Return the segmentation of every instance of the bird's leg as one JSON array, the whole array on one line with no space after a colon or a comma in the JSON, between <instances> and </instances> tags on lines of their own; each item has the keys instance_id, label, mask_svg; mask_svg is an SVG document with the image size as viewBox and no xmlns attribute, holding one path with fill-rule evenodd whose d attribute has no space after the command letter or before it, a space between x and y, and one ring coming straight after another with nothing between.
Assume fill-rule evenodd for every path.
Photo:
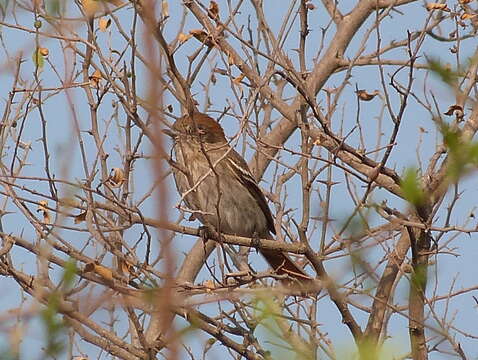
<instances>
[{"instance_id":1,"label":"bird's leg","mask_svg":"<svg viewBox=\"0 0 478 360\"><path fill-rule=\"evenodd\" d=\"M251 247L253 247L256 251L257 253L260 249L259 248L261 243L260 241L261 239L258 234L257 231L254 231L251 237Z\"/></svg>"},{"instance_id":2,"label":"bird's leg","mask_svg":"<svg viewBox=\"0 0 478 360\"><path fill-rule=\"evenodd\" d=\"M214 239L214 235L209 228L210 227L204 226L200 226L199 229L199 235L201 239L202 239L204 244L210 239Z\"/></svg>"}]
</instances>

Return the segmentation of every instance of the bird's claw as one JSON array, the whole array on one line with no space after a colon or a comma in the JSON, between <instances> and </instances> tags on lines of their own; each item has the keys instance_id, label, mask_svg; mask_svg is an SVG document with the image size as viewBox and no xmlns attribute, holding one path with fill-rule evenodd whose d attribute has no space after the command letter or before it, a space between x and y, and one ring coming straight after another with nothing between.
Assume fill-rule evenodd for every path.
<instances>
[{"instance_id":1,"label":"bird's claw","mask_svg":"<svg viewBox=\"0 0 478 360\"><path fill-rule=\"evenodd\" d=\"M260 240L261 240L257 232L255 232L252 234L251 241L251 247L252 247L258 251L261 244Z\"/></svg>"},{"instance_id":2,"label":"bird's claw","mask_svg":"<svg viewBox=\"0 0 478 360\"><path fill-rule=\"evenodd\" d=\"M199 235L203 241L205 244L210 237L211 239L211 234L207 226L200 226L199 229Z\"/></svg>"}]
</instances>

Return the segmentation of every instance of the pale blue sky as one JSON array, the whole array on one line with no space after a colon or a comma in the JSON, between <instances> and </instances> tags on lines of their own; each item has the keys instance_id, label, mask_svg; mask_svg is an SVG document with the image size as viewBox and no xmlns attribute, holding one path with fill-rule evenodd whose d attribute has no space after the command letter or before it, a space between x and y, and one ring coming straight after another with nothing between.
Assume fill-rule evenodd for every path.
<instances>
[{"instance_id":1,"label":"pale blue sky","mask_svg":"<svg viewBox=\"0 0 478 360\"><path fill-rule=\"evenodd\" d=\"M47 128L51 141L50 147L53 173L61 177L63 169L68 169L69 179L80 179L84 177L81 166L77 142L72 133L72 116L65 97L61 94L45 102L43 109L48 121ZM416 146L421 135L423 140L420 156L426 167L428 158L434 151L438 136L430 115L421 108L414 99L410 99L398 140L388 165L401 174L406 167L417 166ZM436 266L430 266L429 292L435 287L434 272L439 275L438 294L446 294L452 285L454 290L476 285L476 260L478 253L475 234L459 236L451 245L460 256L441 255L436 258ZM0 91L3 107L12 83L11 67L5 67L5 50L12 56L21 51L25 60L21 77L31 85L34 66L31 57L35 42L33 36L23 32L1 27L3 45L0 78ZM355 86L371 91L381 88L377 67L359 67L353 70L349 85L345 90L334 118L336 131L343 116L345 134L354 127L357 113ZM421 3L404 6L399 9L403 14L395 12L381 26L382 45L394 39L405 39L407 30L414 31L422 27L427 14ZM321 331L328 333L338 349L350 352L352 339L348 330L341 322L340 315L327 296L319 302L318 321L322 326ZM456 297L448 307L449 319L455 317L454 325L475 335L478 318L472 292ZM22 140L31 141L33 151L29 159L31 164L23 175L35 176L42 170L44 162L40 139L41 124L37 113L33 112L27 119ZM438 81L431 79L433 75L421 70L415 72L415 87L419 93L427 78L427 86L432 86L442 114L454 102L453 93ZM454 211L451 224L461 225L476 203L477 194L474 174L461 185L461 190L466 190ZM381 104L379 98L369 102L361 102L360 119L370 150L375 146L376 120ZM335 188L332 215L340 224L352 211L342 173L337 168L334 172L334 178L343 183ZM389 324L390 346L402 355L408 351L408 322L404 317L394 316ZM229 103L235 103L229 79L217 75L217 84L211 87L210 98L213 103L211 110L220 111ZM3 217L4 230L31 240L36 236L34 230L10 203L6 210L15 210L15 214ZM319 8L310 13L311 40L307 58L309 66L319 44L320 28L327 24L329 18L317 3ZM33 321L22 347L23 359L39 359L42 331L37 321ZM454 55L447 51L451 44L437 42L428 37L420 53L419 64L426 61L424 56L437 57L444 62L454 63ZM0 308L9 309L19 305L19 289L11 279L0 277L0 288L7 290L0 299ZM267 17L273 30L277 32L290 1L265 1ZM298 209L291 214L300 222L301 199L300 180L297 176L288 186L287 207ZM351 278L349 259L328 260L325 265L330 274L340 281ZM217 53L214 49L192 89L202 110L205 103L201 82L206 82L206 74L217 60ZM83 131L88 130L88 111L83 90L75 89L71 91ZM137 161L135 184L139 190L152 184L153 173L148 162ZM98 40L106 53L108 44L121 50L125 45L112 24L112 33L98 33ZM51 61L55 63L59 72L63 77L62 52L56 41L41 39L42 46L49 48ZM36 266L31 256L21 249L13 248L12 257L27 272L36 273ZM196 50L199 43L191 39L175 55L180 71L185 72L187 68L187 55ZM471 359L478 358L477 341L451 331ZM180 18L179 3L170 1L170 16L166 29L166 36L175 33ZM298 46L297 21L283 46L290 58L297 65L297 55L292 49ZM107 139L105 145L110 155L108 162L112 168L120 164L121 159L114 147L122 141L113 136ZM47 63L40 76L43 87L60 86L59 80ZM364 30L369 28L375 20L371 17L352 42L344 57L353 57L361 41ZM373 197L377 202L387 198L389 206L405 209L407 204L379 190ZM247 25L247 18L254 10L246 3L236 18L237 25ZM402 278L395 301L404 305L408 288L406 280ZM197 332L188 338L188 344L196 349L209 337ZM187 251L194 240L184 236L175 241L177 252ZM234 135L239 125L229 116L222 123L230 137ZM100 110L103 121L112 115L111 101L116 98L109 96ZM208 359L225 358L224 349L216 343L208 354ZM345 73L341 72L330 78L324 87L331 88L341 85ZM475 51L476 39L469 39L461 49L464 58ZM17 14L19 23L32 29L33 18L19 10ZM144 86L148 80L143 68L138 64L138 85L144 88L139 94L146 94ZM125 8L117 14L127 30L130 23L130 8ZM155 217L156 204L150 200L142 206L143 213ZM296 132L285 145L290 148L298 148L300 137ZM174 115L180 115L179 105L167 94L163 103L174 105ZM353 313L364 327L367 315L352 307ZM200 25L189 15L185 28L186 32ZM27 187L33 186L40 191L47 191L47 185L23 181ZM366 54L376 48L375 33L367 43ZM383 131L389 134L392 122L386 114L383 123ZM76 233L70 240L78 243L87 240L84 233ZM262 186L267 189L273 172L272 166L267 172ZM405 59L406 52L401 48L383 58L398 56ZM92 355L98 352L89 345L82 342L82 349ZM389 88L393 107L398 108L397 95ZM351 145L358 145L358 135L356 131L348 140ZM437 216L437 224L443 224L445 205ZM436 313L444 313L445 301L436 304ZM325 94L321 91L316 100L325 107ZM83 132L86 147L93 145L92 138ZM135 240L140 230L135 229L127 233ZM264 262L257 255L252 259L254 266ZM85 27L82 23L77 30L80 35L84 35ZM296 91L288 87L285 93L293 97ZM430 359L443 359L442 355L431 353ZM382 254L368 252L367 257L376 258ZM201 307L203 311L214 313L215 308ZM374 214L370 220L373 225L380 220ZM408 74L405 70L399 79L404 82ZM7 16L5 22L14 24L14 18ZM390 67L385 67L386 79L392 71ZM119 120L124 123L124 113L120 111ZM204 271L198 281L209 277ZM224 12L226 2L219 1L221 8ZM249 160L252 154L249 148L245 155ZM176 194L170 178L171 194ZM449 232L441 241L455 235ZM476 226L476 221L472 220L468 227ZM157 251L157 242L153 241L154 251ZM419 128L424 128L428 133L420 133ZM311 238L312 244L317 245L317 239ZM258 332L257 336L268 336L263 332ZM283 153L284 157L293 164L287 154ZM236 105L235 112L240 114L240 108ZM442 29L446 35L452 29ZM177 202L176 198L171 201L171 207ZM429 326L438 327L431 320ZM95 314L96 321L103 315ZM185 223L193 227L197 223ZM177 215L172 208L172 217ZM232 44L238 43L229 38ZM355 1L346 3L351 6Z\"/></svg>"}]
</instances>

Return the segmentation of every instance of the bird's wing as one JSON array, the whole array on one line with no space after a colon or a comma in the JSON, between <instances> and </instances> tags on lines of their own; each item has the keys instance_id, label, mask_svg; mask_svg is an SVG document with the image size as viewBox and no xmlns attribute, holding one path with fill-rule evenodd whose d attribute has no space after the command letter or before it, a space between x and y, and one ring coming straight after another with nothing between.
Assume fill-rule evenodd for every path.
<instances>
[{"instance_id":1,"label":"bird's wing","mask_svg":"<svg viewBox=\"0 0 478 360\"><path fill-rule=\"evenodd\" d=\"M270 209L267 204L265 197L251 173L247 164L241 156L232 148L230 151L230 158L226 157L227 164L228 164L241 183L246 187L256 201L263 212L266 218L268 226L270 232L276 234L274 226L274 221Z\"/></svg>"}]
</instances>

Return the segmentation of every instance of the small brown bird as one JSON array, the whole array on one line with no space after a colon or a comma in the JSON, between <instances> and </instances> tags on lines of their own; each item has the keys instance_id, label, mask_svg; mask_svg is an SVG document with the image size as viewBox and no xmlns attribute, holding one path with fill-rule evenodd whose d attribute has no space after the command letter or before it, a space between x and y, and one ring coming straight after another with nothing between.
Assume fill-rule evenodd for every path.
<instances>
[{"instance_id":1,"label":"small brown bird","mask_svg":"<svg viewBox=\"0 0 478 360\"><path fill-rule=\"evenodd\" d=\"M203 223L208 223L212 225L220 232L243 237L273 239L270 233L275 234L274 223L271 212L263 194L251 173L245 160L228 144L221 126L209 116L201 113L195 113L191 116L185 116L177 120L174 124L171 132L165 132L174 138L174 151L177 167L172 167L177 188L189 208L195 211L194 216ZM280 251L260 249L261 253L277 274L282 275L287 275L298 280L302 283L314 280L309 276L285 254Z\"/></svg>"}]
</instances>

